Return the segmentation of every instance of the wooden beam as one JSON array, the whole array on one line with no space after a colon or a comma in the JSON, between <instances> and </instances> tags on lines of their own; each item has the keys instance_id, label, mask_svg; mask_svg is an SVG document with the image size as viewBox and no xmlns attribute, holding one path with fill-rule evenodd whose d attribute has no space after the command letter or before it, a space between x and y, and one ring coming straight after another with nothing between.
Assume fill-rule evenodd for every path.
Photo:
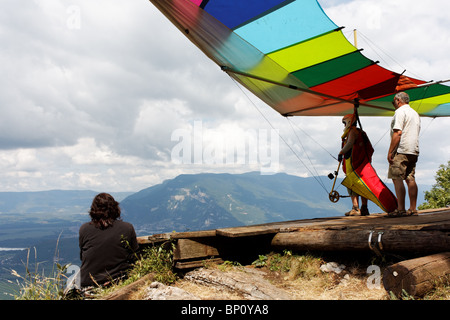
<instances>
[{"instance_id":1,"label":"wooden beam","mask_svg":"<svg viewBox=\"0 0 450 320\"><path fill-rule=\"evenodd\" d=\"M446 252L400 262L386 268L383 274L383 284L387 292L393 292L397 297L401 297L403 290L408 294L415 297L421 297L434 288L438 279L444 276L450 275L450 252Z\"/></svg>"},{"instance_id":2,"label":"wooden beam","mask_svg":"<svg viewBox=\"0 0 450 320\"><path fill-rule=\"evenodd\" d=\"M195 238L214 237L216 234L216 230L206 230L202 231L179 232L164 233L151 235L149 236L141 236L137 238L139 244L153 244L162 242L174 239L191 238Z\"/></svg>"},{"instance_id":3,"label":"wooden beam","mask_svg":"<svg viewBox=\"0 0 450 320\"><path fill-rule=\"evenodd\" d=\"M180 269L192 269L197 268L204 267L206 262L207 263L220 264L224 262L223 259L219 258L211 258L209 259L205 259L189 261L181 262L183 261L177 261L175 264L175 268Z\"/></svg>"},{"instance_id":4,"label":"wooden beam","mask_svg":"<svg viewBox=\"0 0 450 320\"><path fill-rule=\"evenodd\" d=\"M155 274L154 273L150 273L136 281L117 290L106 296L101 299L104 300L129 300L131 296L135 293L143 286L148 282L152 282L155 278Z\"/></svg>"},{"instance_id":5,"label":"wooden beam","mask_svg":"<svg viewBox=\"0 0 450 320\"><path fill-rule=\"evenodd\" d=\"M390 252L426 252L426 253L447 251L450 247L450 236L448 232L444 231L400 230L392 230L382 231L349 229L345 230L339 229L306 229L298 231L276 234L272 240L272 246L277 249L288 249L300 251L305 251L309 250L318 251L327 251L376 250Z\"/></svg>"},{"instance_id":6,"label":"wooden beam","mask_svg":"<svg viewBox=\"0 0 450 320\"><path fill-rule=\"evenodd\" d=\"M198 239L194 240L190 239L178 239L175 247L174 256L174 260L185 260L199 258L205 258L205 259L210 257L219 256L219 253L216 247L212 245L215 239Z\"/></svg>"}]
</instances>

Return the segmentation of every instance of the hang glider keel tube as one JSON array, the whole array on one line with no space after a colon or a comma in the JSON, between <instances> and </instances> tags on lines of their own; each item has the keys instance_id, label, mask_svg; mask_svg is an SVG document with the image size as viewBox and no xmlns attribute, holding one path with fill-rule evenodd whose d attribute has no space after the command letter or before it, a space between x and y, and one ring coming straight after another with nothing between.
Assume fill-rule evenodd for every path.
<instances>
[{"instance_id":1,"label":"hang glider keel tube","mask_svg":"<svg viewBox=\"0 0 450 320\"><path fill-rule=\"evenodd\" d=\"M294 90L303 92L319 96L325 98L337 101L340 103L345 103L354 104L354 100L349 100L322 93L305 88L298 87L293 85L287 84L280 82L261 77L251 74L235 70L232 69L226 66L221 66L221 70L227 73L231 73L243 76L257 80L284 87ZM392 109L387 108L370 104L359 102L359 105L363 106L382 110L387 111L392 111ZM303 111L320 108L327 107L334 104L328 104L326 105L320 106L304 109ZM286 117L291 116L296 112L291 112L286 114L281 114Z\"/></svg>"}]
</instances>

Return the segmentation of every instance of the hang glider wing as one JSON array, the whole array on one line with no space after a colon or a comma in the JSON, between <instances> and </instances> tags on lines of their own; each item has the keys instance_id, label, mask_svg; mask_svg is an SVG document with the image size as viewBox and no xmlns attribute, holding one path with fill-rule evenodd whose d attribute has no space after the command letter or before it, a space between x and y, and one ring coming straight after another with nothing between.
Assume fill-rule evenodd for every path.
<instances>
[{"instance_id":1,"label":"hang glider wing","mask_svg":"<svg viewBox=\"0 0 450 320\"><path fill-rule=\"evenodd\" d=\"M296 115L303 116L336 116L353 112L353 100L357 97L360 101L359 114L363 116L391 116L395 110L392 105L393 95L399 91L407 91L411 98L411 105L421 116L450 116L450 87L437 83L432 84L387 70L365 56L345 38L340 28L327 17L317 0L149 0L200 49L226 72L270 106L284 116Z\"/></svg>"},{"instance_id":2,"label":"hang glider wing","mask_svg":"<svg viewBox=\"0 0 450 320\"><path fill-rule=\"evenodd\" d=\"M348 171L345 178L342 182L343 185L357 193L359 195L373 202L387 213L394 211L397 207L397 200L395 196L381 180L378 176L375 170L369 162L367 162L352 170Z\"/></svg>"}]
</instances>

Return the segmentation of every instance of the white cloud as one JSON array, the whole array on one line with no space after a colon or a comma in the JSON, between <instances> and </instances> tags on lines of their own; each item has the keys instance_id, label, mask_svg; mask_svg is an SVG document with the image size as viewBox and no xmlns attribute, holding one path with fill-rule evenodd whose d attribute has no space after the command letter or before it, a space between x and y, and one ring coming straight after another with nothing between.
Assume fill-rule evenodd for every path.
<instances>
[{"instance_id":1,"label":"white cloud","mask_svg":"<svg viewBox=\"0 0 450 320\"><path fill-rule=\"evenodd\" d=\"M227 139L234 143L250 132L275 129L280 131L279 149L280 171L298 175L326 174L336 169L336 162L329 153L338 154L342 129L339 118L292 118L288 121L250 94L249 98L213 63L207 58L150 3L143 1L98 0L94 1L32 0L3 0L0 15L0 73L0 168L1 190L90 189L109 191L136 191L182 173L215 172L242 172L260 169L260 164L219 164L209 161L196 165L191 164L177 165L171 161L171 150L179 142L170 140L173 133L180 128L192 132L195 121L201 121L204 131L203 136L206 153ZM359 46L365 48L364 54L390 68L436 80L449 78L450 23L446 16L450 9L450 2L443 0L418 1L320 0L326 12L338 25L346 26L344 33L352 40L352 29L360 29ZM423 119L422 151L418 173L421 182L432 183L438 166L450 158L450 142L442 130L450 125L449 119L435 119L428 127L429 119ZM363 124L373 143L384 137L376 146L374 165L381 176L388 170L385 158L388 142L389 118L372 119L363 118ZM385 55L379 59L380 50L370 50L374 43L401 63L401 67ZM301 162L285 144L284 140L295 150Z\"/></svg>"},{"instance_id":2,"label":"white cloud","mask_svg":"<svg viewBox=\"0 0 450 320\"><path fill-rule=\"evenodd\" d=\"M353 30L357 29L360 34L358 38L358 47L364 48L363 54L374 60L380 60L382 65L394 71L401 72L405 69L412 75L421 77L425 80L441 80L449 78L448 72L442 67L443 63L448 62L448 56L446 52L450 45L450 22L446 16L450 9L450 2L444 0L416 1L400 0L396 1L382 0L377 1L355 0L349 3L342 3L333 7L326 7L326 13L336 24L345 26L344 32L353 44ZM323 0L319 3L327 4L328 0Z\"/></svg>"}]
</instances>

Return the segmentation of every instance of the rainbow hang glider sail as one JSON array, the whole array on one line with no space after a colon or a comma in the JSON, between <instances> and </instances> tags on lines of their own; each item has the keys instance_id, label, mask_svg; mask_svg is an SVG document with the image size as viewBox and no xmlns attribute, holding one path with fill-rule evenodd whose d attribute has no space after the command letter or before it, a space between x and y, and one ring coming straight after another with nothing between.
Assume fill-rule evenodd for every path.
<instances>
[{"instance_id":1,"label":"rainbow hang glider sail","mask_svg":"<svg viewBox=\"0 0 450 320\"><path fill-rule=\"evenodd\" d=\"M360 99L359 114L365 116L393 116L394 108L391 103L394 94L398 91L406 91L410 95L412 107L416 109L421 116L450 116L450 87L437 83L428 83L424 81L407 77L384 68L366 57L345 38L340 28L330 20L316 0L149 0L175 25L210 58L232 77L281 114L285 116L333 116L342 115L352 112L354 99Z\"/></svg>"}]
</instances>

